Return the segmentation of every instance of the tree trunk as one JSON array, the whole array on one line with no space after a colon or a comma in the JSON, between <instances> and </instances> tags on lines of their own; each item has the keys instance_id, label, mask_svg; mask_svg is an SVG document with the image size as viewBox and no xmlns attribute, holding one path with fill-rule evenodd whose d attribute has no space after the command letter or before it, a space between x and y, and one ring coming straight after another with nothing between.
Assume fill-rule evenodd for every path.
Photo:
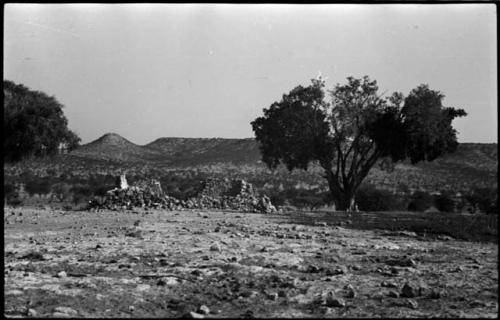
<instances>
[{"instance_id":1,"label":"tree trunk","mask_svg":"<svg viewBox=\"0 0 500 320\"><path fill-rule=\"evenodd\" d=\"M345 185L341 188L336 179L334 174L330 171L326 169L326 178L328 182L329 188L337 210L342 211L353 212L358 211L357 206L355 202L355 193L354 186Z\"/></svg>"},{"instance_id":2,"label":"tree trunk","mask_svg":"<svg viewBox=\"0 0 500 320\"><path fill-rule=\"evenodd\" d=\"M338 210L350 212L354 212L357 211L357 207L355 201L355 197L353 192L345 192L337 196L338 200L336 201L338 202L337 206Z\"/></svg>"}]
</instances>

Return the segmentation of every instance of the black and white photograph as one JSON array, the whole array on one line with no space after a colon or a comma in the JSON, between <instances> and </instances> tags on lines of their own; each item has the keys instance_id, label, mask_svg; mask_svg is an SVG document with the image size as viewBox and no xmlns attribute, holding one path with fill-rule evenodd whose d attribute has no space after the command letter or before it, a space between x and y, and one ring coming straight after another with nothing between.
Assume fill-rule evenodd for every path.
<instances>
[{"instance_id":1,"label":"black and white photograph","mask_svg":"<svg viewBox=\"0 0 500 320\"><path fill-rule=\"evenodd\" d=\"M3 62L4 318L498 318L498 81L497 6L493 3L404 3L259 4L203 3L4 3Z\"/></svg>"}]
</instances>

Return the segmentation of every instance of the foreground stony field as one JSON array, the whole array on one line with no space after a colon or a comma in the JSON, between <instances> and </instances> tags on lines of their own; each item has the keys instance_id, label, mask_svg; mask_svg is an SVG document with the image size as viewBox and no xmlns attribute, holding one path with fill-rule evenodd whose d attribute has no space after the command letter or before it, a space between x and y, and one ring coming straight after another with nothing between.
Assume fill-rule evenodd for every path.
<instances>
[{"instance_id":1,"label":"foreground stony field","mask_svg":"<svg viewBox=\"0 0 500 320\"><path fill-rule=\"evenodd\" d=\"M114 212L72 212L32 209L16 209L4 208L4 218L5 316L10 317L217 317L488 317L498 317L498 244L460 241L447 237L431 240L411 232L353 230L320 221L307 225L293 223L289 216L224 212L158 211L150 213L140 211Z\"/></svg>"}]
</instances>

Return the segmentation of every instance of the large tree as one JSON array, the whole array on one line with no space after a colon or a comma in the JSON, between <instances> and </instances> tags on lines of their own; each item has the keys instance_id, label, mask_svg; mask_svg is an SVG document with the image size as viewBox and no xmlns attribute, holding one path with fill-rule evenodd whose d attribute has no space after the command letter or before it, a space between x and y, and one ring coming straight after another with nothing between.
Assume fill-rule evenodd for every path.
<instances>
[{"instance_id":1,"label":"large tree","mask_svg":"<svg viewBox=\"0 0 500 320\"><path fill-rule=\"evenodd\" d=\"M4 160L9 162L16 161L29 157L41 157L57 153L59 147L63 146L70 150L78 146L80 139L75 133L68 129L67 124L67 120L62 111L63 106L54 98L42 92L31 90L21 84L16 84L8 80L4 80Z\"/></svg>"},{"instance_id":2,"label":"large tree","mask_svg":"<svg viewBox=\"0 0 500 320\"><path fill-rule=\"evenodd\" d=\"M344 85L336 84L332 90L328 91L330 98L327 102L324 81L320 78L312 80L312 84L306 87L298 86L268 108L263 110L264 115L251 122L264 162L271 168L275 168L282 162L289 170L298 169L307 169L310 162L317 162L322 168L337 209L351 211L355 210L355 193L373 166L377 163L390 167L395 163L409 158L413 164L420 161L430 161L446 153L455 151L458 144L456 140L456 132L451 125L453 118L467 115L463 109L445 108L442 104L443 94L432 90L426 85L422 85L411 91L406 98L399 92L385 98L378 94L377 82L366 76L361 79L347 78L348 82Z\"/></svg>"}]
</instances>

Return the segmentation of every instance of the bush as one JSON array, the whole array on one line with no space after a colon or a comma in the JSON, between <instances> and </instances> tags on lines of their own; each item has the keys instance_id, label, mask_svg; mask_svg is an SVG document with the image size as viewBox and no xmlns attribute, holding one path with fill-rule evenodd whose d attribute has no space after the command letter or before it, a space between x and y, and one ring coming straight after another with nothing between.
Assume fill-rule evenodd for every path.
<instances>
[{"instance_id":1,"label":"bush","mask_svg":"<svg viewBox=\"0 0 500 320\"><path fill-rule=\"evenodd\" d=\"M276 190L272 190L267 193L270 199L272 204L276 206L280 206L284 205L286 198L284 192Z\"/></svg>"},{"instance_id":2,"label":"bush","mask_svg":"<svg viewBox=\"0 0 500 320\"><path fill-rule=\"evenodd\" d=\"M411 200L408 206L408 210L411 211L424 211L428 209L432 206L434 205L434 197L428 193L423 191L417 191L411 196Z\"/></svg>"},{"instance_id":3,"label":"bush","mask_svg":"<svg viewBox=\"0 0 500 320\"><path fill-rule=\"evenodd\" d=\"M13 184L9 183L4 183L4 199L7 199L11 198L15 196L17 192L16 188Z\"/></svg>"},{"instance_id":4,"label":"bush","mask_svg":"<svg viewBox=\"0 0 500 320\"><path fill-rule=\"evenodd\" d=\"M90 187L86 185L77 185L72 187L71 187L70 191L72 195L73 200L72 198L74 204L76 205L80 203L87 203L91 197L92 193L92 191Z\"/></svg>"},{"instance_id":5,"label":"bush","mask_svg":"<svg viewBox=\"0 0 500 320\"><path fill-rule=\"evenodd\" d=\"M39 195L48 194L50 191L50 183L51 182L46 179L42 178L36 178L32 180L25 183L25 189L30 196L32 196L36 194Z\"/></svg>"},{"instance_id":6,"label":"bush","mask_svg":"<svg viewBox=\"0 0 500 320\"><path fill-rule=\"evenodd\" d=\"M300 207L304 208L304 207L310 210L313 210L325 204L321 195L313 194L299 194L294 200L292 203L297 206Z\"/></svg>"},{"instance_id":7,"label":"bush","mask_svg":"<svg viewBox=\"0 0 500 320\"><path fill-rule=\"evenodd\" d=\"M23 200L20 196L18 188L12 183L6 182L4 182L4 199L5 203L11 206L15 207L19 206L23 204Z\"/></svg>"},{"instance_id":8,"label":"bush","mask_svg":"<svg viewBox=\"0 0 500 320\"><path fill-rule=\"evenodd\" d=\"M275 205L282 205L287 202L292 205L299 208L305 208L309 210L313 210L325 204L324 195L320 191L315 189L311 190L307 189L298 189L291 187L280 192L278 197L274 196L275 200L279 200L274 203L271 197L271 202Z\"/></svg>"},{"instance_id":9,"label":"bush","mask_svg":"<svg viewBox=\"0 0 500 320\"><path fill-rule=\"evenodd\" d=\"M457 211L456 204L452 194L448 192L442 192L441 194L435 197L435 204L437 209L442 212L447 212L452 213Z\"/></svg>"},{"instance_id":10,"label":"bush","mask_svg":"<svg viewBox=\"0 0 500 320\"><path fill-rule=\"evenodd\" d=\"M356 202L360 211L388 211L405 210L405 204L397 196L386 190L377 189L376 187L370 184L363 184L358 190L356 197Z\"/></svg>"},{"instance_id":11,"label":"bush","mask_svg":"<svg viewBox=\"0 0 500 320\"><path fill-rule=\"evenodd\" d=\"M51 191L56 198L61 202L67 200L71 197L71 193L70 191L71 187L69 184L65 183L57 183L52 186Z\"/></svg>"},{"instance_id":12,"label":"bush","mask_svg":"<svg viewBox=\"0 0 500 320\"><path fill-rule=\"evenodd\" d=\"M474 207L478 207L480 211L491 214L493 213L497 214L497 205L498 197L497 188L476 188L470 193L466 196L466 200Z\"/></svg>"}]
</instances>

